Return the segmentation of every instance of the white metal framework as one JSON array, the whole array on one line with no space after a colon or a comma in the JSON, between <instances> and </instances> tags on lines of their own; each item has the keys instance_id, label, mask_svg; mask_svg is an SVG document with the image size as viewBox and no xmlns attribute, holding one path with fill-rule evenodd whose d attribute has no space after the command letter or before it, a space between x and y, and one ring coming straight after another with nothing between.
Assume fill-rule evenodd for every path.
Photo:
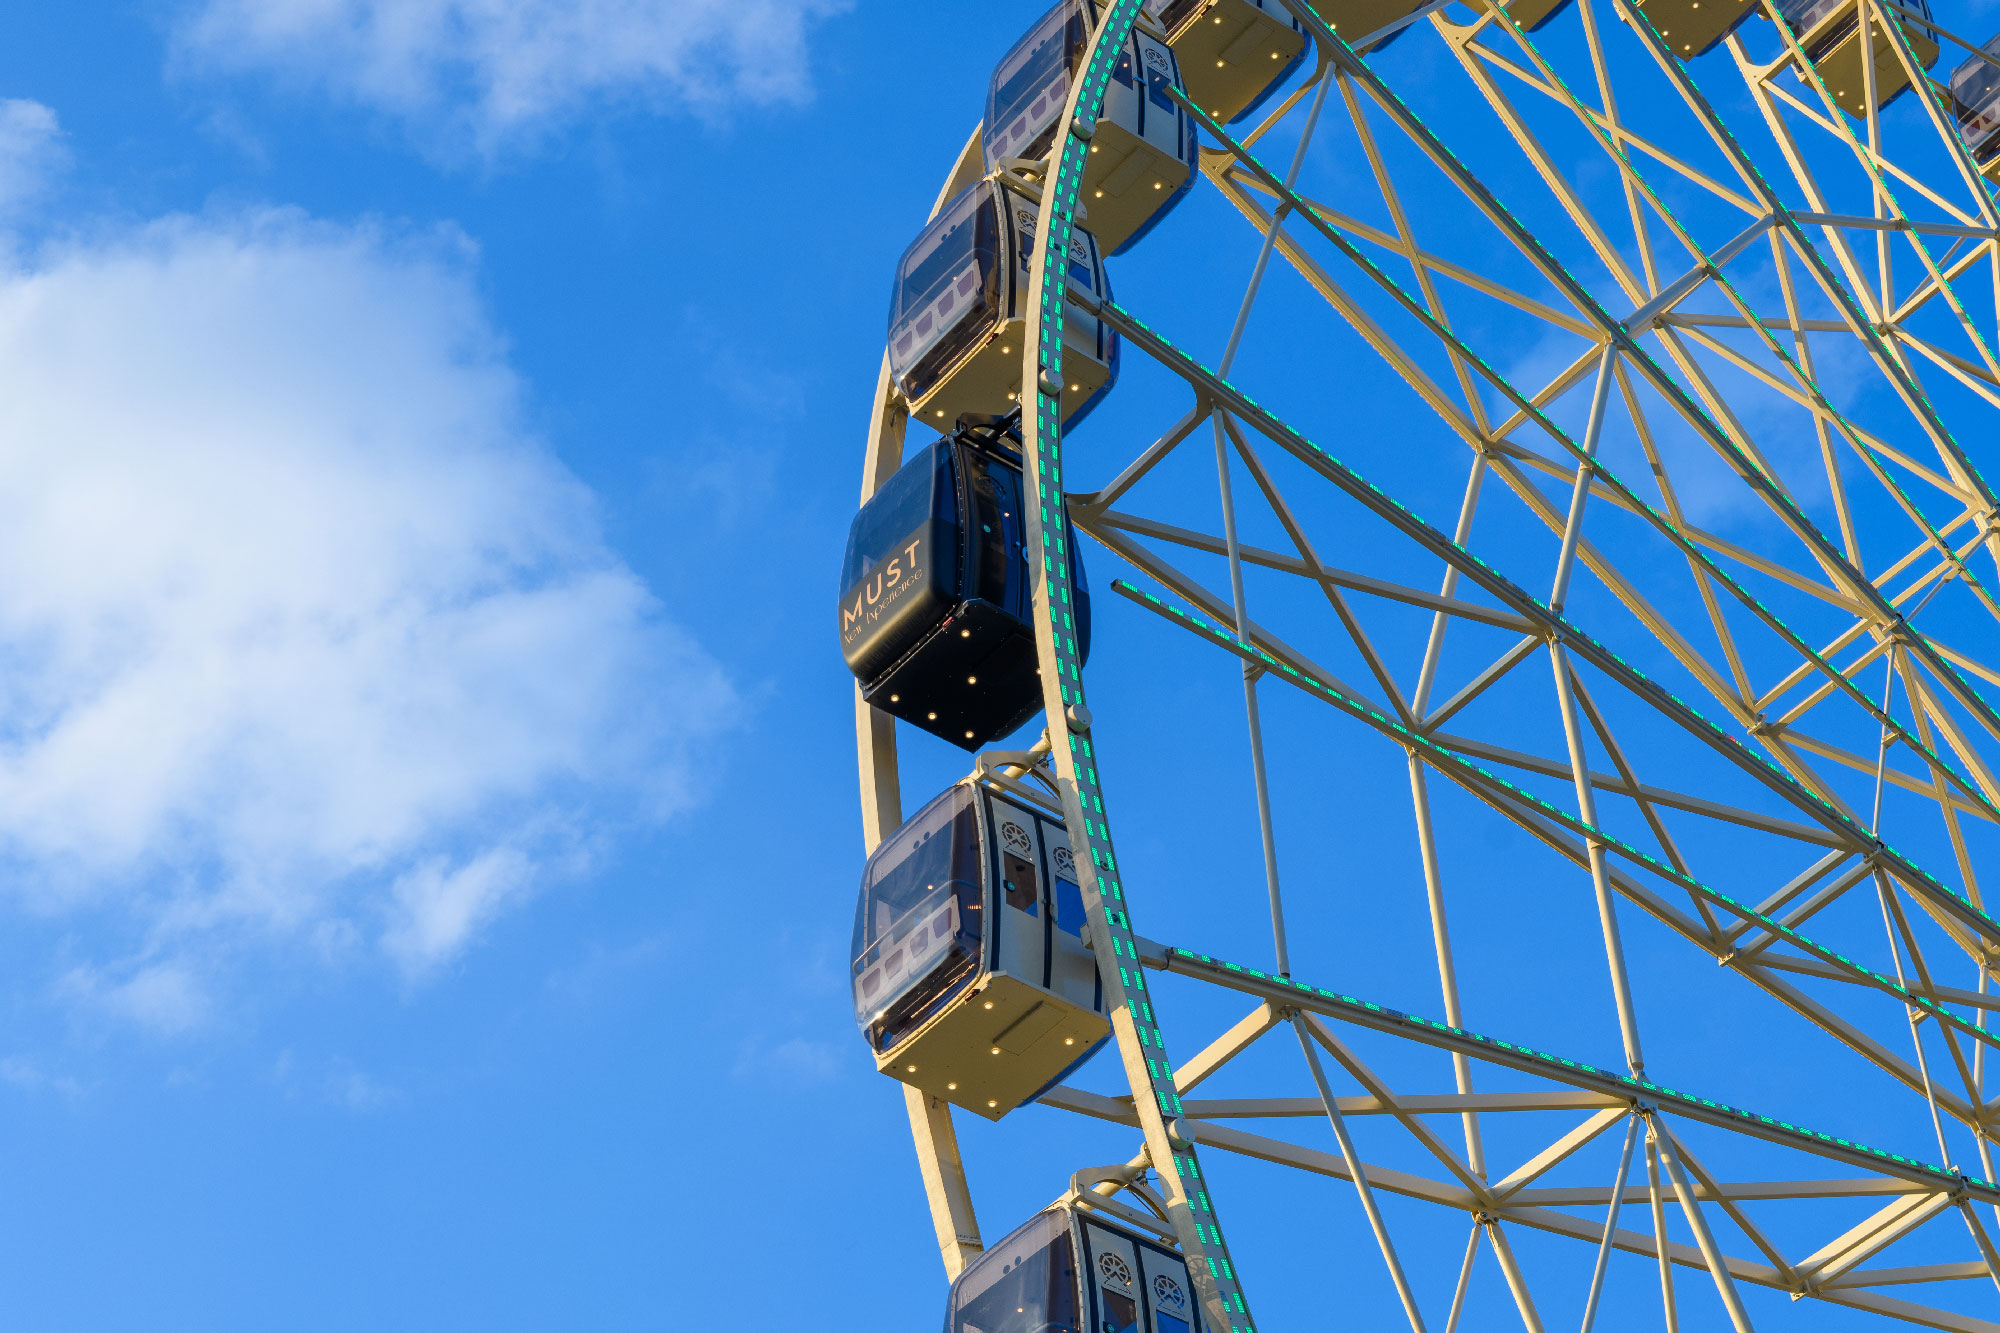
<instances>
[{"instance_id":1,"label":"white metal framework","mask_svg":"<svg viewBox=\"0 0 2000 1333\"><path fill-rule=\"evenodd\" d=\"M1078 1184L1179 1240L1214 1329L1249 1329L1258 1265L1223 1239L1231 1156L1274 1162L1354 1197L1412 1329L1456 1328L1485 1290L1502 1290L1523 1327L1806 1327L1838 1306L1941 1329L2000 1330L2000 1099L1986 1092L2000 918L1983 896L2000 855L2000 547L2000 419L2000 211L1911 37L1922 15L1890 0L1857 0L1861 93L1829 86L1772 2L1709 55L1684 63L1633 0L1576 0L1533 33L1489 0L1417 8L1393 53L1362 58L1303 0L1286 0L1314 45L1302 74L1247 127L1201 122L1203 182L1242 216L1239 235L1205 238L1205 254L1240 257L1250 279L1218 357L1171 309L1100 309L1154 376L1143 438L1092 426L1087 466L1062 448L1060 295L1043 287L1046 256L1065 252L1098 103L1142 0L1106 6L1046 165L1022 370L1030 554L1049 739L1007 760L1054 785L1070 831L1129 1094L1057 1088L1042 1103L1140 1131L1128 1167ZM1059 509L1125 565L1099 613L1156 641L1163 670L1241 673L1245 727L1201 742L1203 781L1250 780L1258 824L1273 954L1229 963L1139 934L1148 903L1179 890L1124 878L1112 832L1147 819L1148 777L1097 753L1073 640L1060 631L1071 591ZM1287 933L1280 870L1293 794L1275 776L1285 746L1396 756L1407 775L1410 821L1422 874L1379 890L1421 903L1427 935L1378 942L1411 960L1401 993L1353 995ZM1532 936L1470 937L1447 909L1480 891L1441 863L1436 805L1449 798L1551 868L1546 911L1584 919L1601 952L1559 964L1570 1003L1609 1012L1623 1052L1617 1069L1485 1035L1458 982L1467 957L1499 950L1534 966ZM1708 991L1776 1032L1817 1031L1824 1075L1757 1114L1715 1101L1701 1066L1647 1064L1646 1037L1675 1022L1635 972L1709 959ZM909 1117L948 1274L982 1247L948 1106L908 1090ZM903 817L894 721L856 700L864 838L872 849ZM1908 1105L1906 1141L1869 1145L1827 1133L1813 1115L1852 1092ZM1408 430L1350 435L1298 368L1305 350L1350 400L1400 401ZM884 368L868 441L863 499L897 470L908 414ZM1292 1088L1209 1095L1234 1060L1291 1045ZM1183 986L1234 993L1241 1019L1214 1033L1164 1022ZM1433 526L1402 491L1449 477L1457 514ZM1303 296L1261 343L1256 307L1281 280ZM1456 1282L1426 1289L1409 1254L1445 1242ZM1266 733L1266 713L1311 704L1318 733ZM1385 1197L1435 1206L1427 1226L1398 1229ZM1979 50L1942 15L1924 26L1950 54ZM975 134L939 202L981 172ZM1657 1265L1646 1303L1608 1275ZM1430 1084L1391 1085L1387 1063L1429 1070ZM1876 81L1894 76L1915 91L1881 109ZM1542 1259L1554 1237L1579 1242L1577 1264ZM1335 1152L1297 1141L1308 1122L1330 1128ZM1474 1287L1482 1251L1505 1286Z\"/></svg>"}]
</instances>

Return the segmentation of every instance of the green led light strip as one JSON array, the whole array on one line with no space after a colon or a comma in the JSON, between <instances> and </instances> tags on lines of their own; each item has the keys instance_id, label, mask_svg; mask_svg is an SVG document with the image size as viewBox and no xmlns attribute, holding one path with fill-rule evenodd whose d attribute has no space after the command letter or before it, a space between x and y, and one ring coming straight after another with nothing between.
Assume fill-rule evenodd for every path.
<instances>
[{"instance_id":1,"label":"green led light strip","mask_svg":"<svg viewBox=\"0 0 2000 1333\"><path fill-rule=\"evenodd\" d=\"M1489 793L1496 788L1577 836L1600 843L1604 847L1828 963L1871 988L1888 993L1989 1046L2000 1050L2000 1034L1972 1024L1932 999L1912 993L1894 978L1878 973L1691 876L1661 862L1611 834L1555 806L1380 712L1364 700L1352 698L1222 627L1174 606L1122 580L1113 580L1112 590L1249 662L1263 667L1296 687L1362 721L1399 744L1420 752L1425 761L1478 797L1498 806Z\"/></svg>"},{"instance_id":2,"label":"green led light strip","mask_svg":"<svg viewBox=\"0 0 2000 1333\"><path fill-rule=\"evenodd\" d=\"M1723 145L1740 171L1747 171L1770 207L1819 268L1825 265L1796 220L1779 200L1697 88L1685 66L1630 0L1618 0L1619 13L1630 22L1636 14L1638 27L1669 60L1664 69L1687 96L1698 105L1706 122L1720 129L1727 142ZM1939 440L1971 479L1989 508L2000 506L2000 501L1967 455L1939 420L1921 388L1882 343L1878 332L1861 311L1848 290L1827 272L1815 274L1843 309L1853 327L1863 333L1878 362L1895 369L1898 390L1920 403ZM1920 235L1911 238L1943 297L1976 347L1990 359L1990 352L1950 281L1945 278ZM1806 59L1796 37L1787 24L1779 23L1778 30L1795 57L1795 68L1804 70L1828 102L1834 102L1812 61ZM1856 159L1899 220L1909 217L1884 174L1863 154ZM1917 70L1923 67L1908 44L1904 23L1894 20L1876 29L1876 40L1889 35Z\"/></svg>"},{"instance_id":3,"label":"green led light strip","mask_svg":"<svg viewBox=\"0 0 2000 1333\"><path fill-rule=\"evenodd\" d=\"M1122 307L1107 301L1103 313L1157 359L1194 382L1366 506L1432 550L1489 592L1555 636L1715 751L1827 828L1849 839L1853 850L1883 860L1901 879L1988 939L2000 939L2000 922L1874 835L1781 769L1706 719L1704 715L1510 578L1450 538L1364 476L1274 416L1252 398L1192 358ZM1995 809L1974 791L1983 809ZM1948 774L1949 767L1931 757Z\"/></svg>"},{"instance_id":4,"label":"green led light strip","mask_svg":"<svg viewBox=\"0 0 2000 1333\"><path fill-rule=\"evenodd\" d=\"M1193 1145L1165 1129L1182 1115L1173 1070L1144 979L1106 816L1084 697L1074 620L1061 475L1061 404L1068 255L1084 167L1111 74L1141 12L1142 0L1115 0L1102 11L1051 155L1052 168L1045 178L1031 273L1030 330L1024 346L1022 402L1033 392L1033 409L1024 413L1024 456L1030 497L1027 538L1035 577L1034 611L1045 704L1069 835L1080 871L1098 966L1155 1169L1175 1187L1168 1191L1177 1234L1213 1333L1255 1333L1252 1320Z\"/></svg>"},{"instance_id":5,"label":"green led light strip","mask_svg":"<svg viewBox=\"0 0 2000 1333\"><path fill-rule=\"evenodd\" d=\"M1326 218L1289 189L1256 158L1196 109L1208 126L1282 200L1289 203L1434 335L1472 363L1516 407L1549 432L1594 478L1618 493L1639 514L1797 652L1820 669L1834 685L1890 731L1893 737L1920 755L1966 797L2000 818L2000 812L1985 794L1881 708L1665 516L1652 507L1603 462L1586 451L1455 332L1434 318L1427 308L1371 260ZM1965 678L1941 659L1926 662L1951 674L1976 703L1975 712L1990 709ZM1902 630L1914 641L1923 637L1905 623ZM1114 304L1113 317L1134 318Z\"/></svg>"},{"instance_id":6,"label":"green led light strip","mask_svg":"<svg viewBox=\"0 0 2000 1333\"><path fill-rule=\"evenodd\" d=\"M1779 361L1791 370L1810 395L1818 410L1833 423L1864 461L1874 477L1895 495L1905 513L1925 534L1929 543L1997 615L2000 608L1993 608L1983 586L1950 544L1942 537L1899 483L1890 475L1874 449L1866 444L1844 415L1827 398L1817 383L1779 342L1772 331L1753 321L1750 330ZM1797 243L1813 254L1807 265L1833 287L1855 327L1865 330L1870 347L1882 352L1887 365L1895 367L1896 373L1891 376L1904 400L1928 426L1933 442L1963 465L1990 508L1996 502L1982 480L1914 380L1877 345L1879 339L1857 308L1847 309L1851 304L1851 292L1831 279L1830 271L1821 275L1817 252L1768 185L1751 167L1756 189L1762 194L1767 208ZM1681 223L1629 155L1607 131L1570 88L1565 79L1537 55L1537 67L1563 95L1572 109L1605 150L1626 166L1631 176L1671 231L1744 316L1748 319L1755 313L1718 266L1712 263L1708 252ZM1940 277L1940 289L1980 351L1986 351L1963 308L1931 263L1934 275ZM1748 467L1769 482L1761 468L1730 441L1731 458L1739 470ZM1537 48L1504 9L1497 12L1497 21L1510 27L1531 52ZM1783 492L1772 486L1766 494L1783 502L1800 522L1811 522ZM1693 85L1691 76L1685 76L1686 90L1704 109L1707 105ZM1660 40L1641 10L1632 9L1656 43ZM1915 245L1923 247L1922 237L1914 237ZM1737 165L1748 166L1747 159ZM1903 210L1896 204L1899 217Z\"/></svg>"},{"instance_id":7,"label":"green led light strip","mask_svg":"<svg viewBox=\"0 0 2000 1333\"><path fill-rule=\"evenodd\" d=\"M1703 409L1630 336L1550 250L1541 243L1332 29L1305 0L1286 0L1347 75L1369 92L1411 138L1489 218L1504 229L1525 255L1618 344L1649 382L1679 410L1706 425L1710 443L1748 470L1743 479L1771 496L1777 511L1826 564L1843 572L1859 595L1884 621L1898 624L1909 645L1958 700L1990 727L2000 731L2000 715L1919 631L1901 622L1900 614L1827 538L1747 461ZM1248 153L1198 108L1192 108L1200 123L1256 171L1277 194L1307 214L1332 241L1408 304L1407 296ZM1464 352L1510 397L1579 457L1582 452L1535 407L1521 399L1468 347ZM1771 612L1730 581L1731 588L1752 611L1787 637L1793 637ZM1679 544L1686 542L1672 525L1655 515L1656 522ZM1429 325L1428 312L1411 305L1411 313ZM1689 552L1714 572L1720 572L1705 555ZM1461 347L1455 336L1439 333ZM1804 650L1817 663L1818 654Z\"/></svg>"},{"instance_id":8,"label":"green led light strip","mask_svg":"<svg viewBox=\"0 0 2000 1333\"><path fill-rule=\"evenodd\" d=\"M1380 1031L1405 1037L1585 1089L1651 1103L1694 1120L1742 1132L1892 1176L1954 1191L1960 1188L1980 1200L2000 1204L2000 1186L1988 1180L1670 1088L1624 1074L1480 1034L1350 996L1170 946L1156 966L1266 999L1278 1006L1303 1009Z\"/></svg>"}]
</instances>

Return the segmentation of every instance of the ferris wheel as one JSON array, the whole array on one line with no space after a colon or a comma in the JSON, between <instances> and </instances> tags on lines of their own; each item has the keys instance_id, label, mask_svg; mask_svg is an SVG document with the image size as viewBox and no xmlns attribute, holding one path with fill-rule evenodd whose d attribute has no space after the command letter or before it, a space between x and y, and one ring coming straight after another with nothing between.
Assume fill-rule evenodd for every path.
<instances>
[{"instance_id":1,"label":"ferris wheel","mask_svg":"<svg viewBox=\"0 0 2000 1333\"><path fill-rule=\"evenodd\" d=\"M853 935L854 1015L880 1072L899 1081L951 1291L947 1333L1249 1333L1254 1294L1292 1280L1228 1241L1246 1161L1297 1210L1353 1210L1409 1327L1845 1327L1890 1319L1938 1329L2000 1330L2000 1097L1986 1092L2000 988L2000 497L2000 288L2000 52L1912 0L1064 0L994 64L983 116L899 265L838 614L855 696L866 866ZM1005 1134L1030 1105L1134 1131L1126 1162L1048 1161L1050 1206L1029 1216L980 1216L957 1132ZM1229 706L1161 745L1182 719L1114 727L1121 700L1085 669L1113 631L1156 680ZM1122 265L1168 243L1237 284L1229 319L1115 293ZM1227 787L1246 836L1197 874L1170 874L1191 811ZM943 790L903 791L898 752L966 753L970 774ZM1199 191L1225 202L1195 246L1176 235ZM1356 774L1376 784L1363 821L1339 817ZM1780 1072L1743 1078L1742 1051ZM1562 1046L1587 1029L1611 1049Z\"/></svg>"}]
</instances>

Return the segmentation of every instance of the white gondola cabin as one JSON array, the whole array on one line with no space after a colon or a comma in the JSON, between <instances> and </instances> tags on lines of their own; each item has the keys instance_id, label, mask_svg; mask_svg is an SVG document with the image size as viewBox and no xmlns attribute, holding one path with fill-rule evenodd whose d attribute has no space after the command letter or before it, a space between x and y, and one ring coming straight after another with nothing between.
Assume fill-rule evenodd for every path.
<instances>
[{"instance_id":1,"label":"white gondola cabin","mask_svg":"<svg viewBox=\"0 0 2000 1333\"><path fill-rule=\"evenodd\" d=\"M1147 12L1164 28L1188 96L1219 122L1226 123L1253 113L1300 64L1308 43L1298 20L1277 0L1148 0Z\"/></svg>"},{"instance_id":2,"label":"white gondola cabin","mask_svg":"<svg viewBox=\"0 0 2000 1333\"><path fill-rule=\"evenodd\" d=\"M1085 911L1065 827L1057 814L975 775L953 786L918 812L875 850L864 869L853 935L852 985L856 1020L883 1073L994 1121L1042 1093L1094 1052L1110 1033L1094 959L1084 945Z\"/></svg>"},{"instance_id":3,"label":"white gondola cabin","mask_svg":"<svg viewBox=\"0 0 2000 1333\"><path fill-rule=\"evenodd\" d=\"M1848 114L1863 119L1867 111L1867 71L1861 50L1859 0L1779 0L1779 9L1834 100ZM1895 22L1909 42L1920 71L1934 65L1941 54L1937 34L1924 25L1875 8L1870 13L1875 106L1881 109L1910 88L1911 82L1887 25ZM1906 7L1930 17L1928 0L1908 0ZM1803 81L1804 71L1794 70Z\"/></svg>"},{"instance_id":4,"label":"white gondola cabin","mask_svg":"<svg viewBox=\"0 0 2000 1333\"><path fill-rule=\"evenodd\" d=\"M1108 255L1129 248L1180 201L1192 181L1196 158L1195 121L1167 91L1181 85L1178 64L1163 35L1135 27L1116 63L1093 131L1079 198L1084 207L1083 220ZM1089 0L1064 0L1044 15L999 63L990 82L982 139L987 170L996 172L1007 159L1045 158L1100 8Z\"/></svg>"},{"instance_id":5,"label":"white gondola cabin","mask_svg":"<svg viewBox=\"0 0 2000 1333\"><path fill-rule=\"evenodd\" d=\"M1180 1253L1090 1208L1066 1205L1044 1211L986 1250L963 1270L951 1286L943 1333L1206 1333L1186 1263Z\"/></svg>"},{"instance_id":6,"label":"white gondola cabin","mask_svg":"<svg viewBox=\"0 0 2000 1333\"><path fill-rule=\"evenodd\" d=\"M1718 45L1752 15L1760 12L1757 0L1637 0L1638 7L1678 58L1686 61L1703 55Z\"/></svg>"},{"instance_id":7,"label":"white gondola cabin","mask_svg":"<svg viewBox=\"0 0 2000 1333\"><path fill-rule=\"evenodd\" d=\"M1032 194L1000 177L977 182L948 202L905 253L897 268L889 317L888 351L892 379L909 404L912 420L949 433L961 416L1002 416L1018 406L1024 362L1023 345L1038 203ZM1063 415L1067 424L1079 422L1115 382L1119 355L1119 336L1084 307L1071 300L1064 314ZM1072 229L1067 288L1097 302L1110 297L1101 251L1093 233L1081 226Z\"/></svg>"},{"instance_id":8,"label":"white gondola cabin","mask_svg":"<svg viewBox=\"0 0 2000 1333\"><path fill-rule=\"evenodd\" d=\"M2000 37L1994 37L1984 46L1984 56L1975 54L1962 63L1952 74L1949 85L1950 104L1966 147L1983 175L1990 180L2000 181L2000 66L1985 57L2000 59Z\"/></svg>"},{"instance_id":9,"label":"white gondola cabin","mask_svg":"<svg viewBox=\"0 0 2000 1333\"><path fill-rule=\"evenodd\" d=\"M966 749L977 749L1017 729L1042 710L1023 516L1023 477L1015 417L984 424L964 423L957 432L918 452L864 504L851 525L842 571L838 618L843 655L869 704ZM1069 544L1073 604L1059 609L1082 662L1090 650L1090 601L1074 539Z\"/></svg>"}]
</instances>

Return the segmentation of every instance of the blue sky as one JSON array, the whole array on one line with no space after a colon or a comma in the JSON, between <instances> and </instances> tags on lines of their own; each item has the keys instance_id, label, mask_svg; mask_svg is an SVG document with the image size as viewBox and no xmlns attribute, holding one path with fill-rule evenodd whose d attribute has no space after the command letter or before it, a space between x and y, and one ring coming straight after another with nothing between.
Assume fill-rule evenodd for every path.
<instances>
[{"instance_id":1,"label":"blue sky","mask_svg":"<svg viewBox=\"0 0 2000 1333\"><path fill-rule=\"evenodd\" d=\"M205 0L147 6L22 1L0 16L0 733L1 983L0 1320L17 1329L745 1329L930 1327L943 1287L894 1085L870 1072L845 1002L845 951L859 858L849 693L828 616L835 559L852 510L890 272L980 109L985 70L1035 8L812 0L563 3ZM1233 667L1163 674L1154 622L1104 596L1092 698L1127 762L1128 856L1166 886L1140 930L1260 963L1267 945L1246 792L1142 791L1202 726L1241 727ZM1357 749L1289 698L1269 704L1291 806L1299 933L1363 993L1435 1010L1426 954L1375 948L1370 930L1417 928L1409 839L1370 836L1407 810L1400 759ZM1810 1117L1818 1049L1800 1024L1793 1064L1775 1068L1705 961L1645 937L1632 946L1661 1010L1660 1066L1727 1071L1714 1094ZM1372 1317L1393 1309L1345 1196L1328 1193L1325 1242L1292 1227L1267 1169L1241 1165L1229 1207L1243 1253L1269 1263L1267 1319L1316 1320L1324 1270ZM1591 920L1577 915L1467 966L1487 1025L1615 1065L1616 1031L1562 1005L1568 979L1602 967ZM1129 1138L1037 1110L965 1132L985 1226L995 1236L1060 1190L1072 1168L1129 1154ZM1216 352L1250 255L1195 264L1228 210L1200 193L1114 276L1134 309L1174 311L1197 352ZM1413 437L1406 406L1348 398L1321 348L1264 343L1272 383L1330 429ZM1496 891L1467 905L1471 931L1517 932L1541 863L1501 864L1505 838L1454 792L1449 856ZM1450 514L1464 472L1426 471L1392 448L1372 463L1433 520ZM1922 1152L1928 1123L1859 1096L1832 1126ZM915 746L905 758L910 804L959 774L962 756ZM1187 1046L1230 1007L1190 995ZM1386 57L1420 80L1432 56L1408 42ZM1094 430L1142 429L1145 416L1112 403ZM1306 308L1297 291L1272 296L1271 330ZM1496 1302L1466 1328L1512 1323Z\"/></svg>"},{"instance_id":2,"label":"blue sky","mask_svg":"<svg viewBox=\"0 0 2000 1333\"><path fill-rule=\"evenodd\" d=\"M10 444L9 759L8 1034L0 1060L8 1191L0 1319L19 1328L668 1328L684 1321L697 1274L810 1294L823 1275L762 1272L769 1244L740 1231L757 1188L794 1200L889 1176L869 1202L925 1282L896 1297L927 1309L936 1277L884 1087L856 1076L839 968L857 859L844 678L821 608L857 475L852 423L870 388L891 219L933 187L848 150L881 106L877 64L941 38L900 16L781 1L755 6L512 7L436 6L409 31L329 37L308 5L9 6L0 20L0 319L11 373ZM770 1149L832 1112L828 1152L784 1167Z\"/></svg>"}]
</instances>

